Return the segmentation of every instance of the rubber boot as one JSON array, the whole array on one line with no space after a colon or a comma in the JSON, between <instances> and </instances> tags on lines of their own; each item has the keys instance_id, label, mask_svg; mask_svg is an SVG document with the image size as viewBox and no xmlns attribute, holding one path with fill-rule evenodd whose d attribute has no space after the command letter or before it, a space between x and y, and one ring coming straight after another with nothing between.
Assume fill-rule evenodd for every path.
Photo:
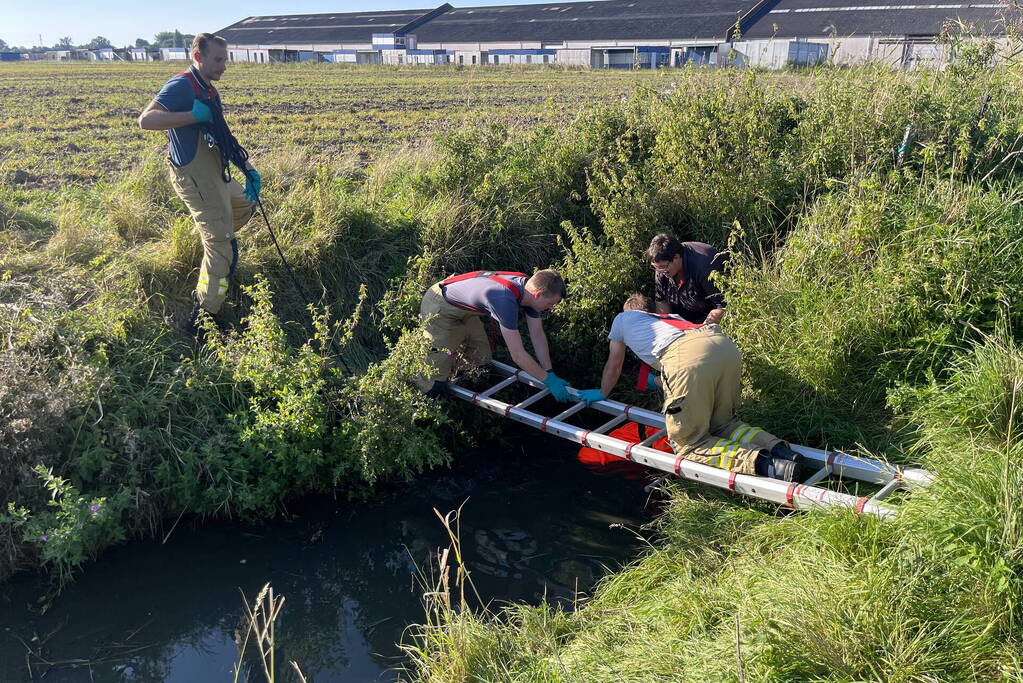
<instances>
[{"instance_id":1,"label":"rubber boot","mask_svg":"<svg viewBox=\"0 0 1023 683\"><path fill-rule=\"evenodd\" d=\"M803 468L800 462L772 456L767 450L760 452L755 462L755 472L758 476L767 477L789 482L794 482L798 481Z\"/></svg>"},{"instance_id":2,"label":"rubber boot","mask_svg":"<svg viewBox=\"0 0 1023 683\"><path fill-rule=\"evenodd\" d=\"M430 398L440 398L448 393L448 386L447 382L436 380L430 390L426 391L426 396Z\"/></svg>"},{"instance_id":3,"label":"rubber boot","mask_svg":"<svg viewBox=\"0 0 1023 683\"><path fill-rule=\"evenodd\" d=\"M202 309L197 294L194 290L192 293L192 308L188 318L182 328L182 331L190 337L196 338L200 330L199 329L198 318Z\"/></svg>"},{"instance_id":4,"label":"rubber boot","mask_svg":"<svg viewBox=\"0 0 1023 683\"><path fill-rule=\"evenodd\" d=\"M770 455L773 457L779 458L787 460L797 461L801 456L784 442L778 442L770 451Z\"/></svg>"},{"instance_id":5,"label":"rubber boot","mask_svg":"<svg viewBox=\"0 0 1023 683\"><path fill-rule=\"evenodd\" d=\"M192 296L193 305L187 321L183 327L183 331L189 336L193 338L200 344L205 341L205 330L199 323L199 318L200 314L203 310L198 298L197 293L193 291ZM227 333L229 326L227 322L219 315L212 314L207 311L206 314L212 319L216 326L219 333L223 334Z\"/></svg>"}]
</instances>

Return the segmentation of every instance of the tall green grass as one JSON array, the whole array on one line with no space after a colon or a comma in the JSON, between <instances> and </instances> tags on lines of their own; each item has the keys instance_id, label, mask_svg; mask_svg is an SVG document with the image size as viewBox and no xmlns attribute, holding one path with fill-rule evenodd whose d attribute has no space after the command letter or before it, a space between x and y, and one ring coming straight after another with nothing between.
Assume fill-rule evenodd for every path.
<instances>
[{"instance_id":1,"label":"tall green grass","mask_svg":"<svg viewBox=\"0 0 1023 683\"><path fill-rule=\"evenodd\" d=\"M608 579L574 612L547 605L457 611L427 623L410 638L410 680L593 681L1005 681L1023 678L1020 636L1020 501L1023 467L1019 420L1023 371L1018 312L1023 304L1018 174L1014 166L1023 125L1011 104L1019 84L1016 66L983 71L966 65L943 73L903 74L879 70L821 71L791 90L756 74L715 74L713 86L699 80L672 93L647 94L598 117L615 132L586 174L588 199L599 224L565 226L566 270L576 297L561 315L555 343L577 349L578 373L594 381L604 350L583 345L606 327L625 292L650 285L638 254L652 231L661 229L731 247L726 326L744 350L748 381L744 415L788 439L862 451L891 461L920 463L939 475L936 484L901 501L899 518L885 523L840 511L780 516L768 506L677 486L649 553ZM907 161L899 166L895 149L908 123L917 133Z\"/></svg>"}]
</instances>

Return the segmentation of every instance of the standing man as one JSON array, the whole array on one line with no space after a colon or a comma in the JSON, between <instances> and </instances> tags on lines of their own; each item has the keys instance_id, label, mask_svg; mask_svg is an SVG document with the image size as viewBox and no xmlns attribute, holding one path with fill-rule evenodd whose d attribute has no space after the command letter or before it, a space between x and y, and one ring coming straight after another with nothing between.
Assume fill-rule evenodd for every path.
<instances>
[{"instance_id":1,"label":"standing man","mask_svg":"<svg viewBox=\"0 0 1023 683\"><path fill-rule=\"evenodd\" d=\"M226 39L209 33L201 33L194 38L191 49L193 62L188 70L171 78L140 115L138 121L143 130L164 130L169 140L169 171L174 188L189 210L199 230L204 252L198 281L193 297L193 308L187 327L190 334L196 334L197 318L201 308L216 318L226 298L229 278L234 274L238 258L238 246L235 234L254 214L261 187L260 174L247 162L247 154L237 143L224 121L220 96L212 84L226 72L228 56ZM247 177L245 190L230 174L231 162Z\"/></svg>"},{"instance_id":2,"label":"standing man","mask_svg":"<svg viewBox=\"0 0 1023 683\"><path fill-rule=\"evenodd\" d=\"M640 294L634 294L625 302L624 311L616 316L608 336L610 343L609 356L603 370L601 388L581 391L579 396L586 404L607 399L619 379L627 348L662 373L662 386L665 396L663 409L667 431L673 450L683 458L743 474L752 474L796 482L801 470L800 456L779 438L737 419L735 414L741 391L741 352L716 324L696 325L679 316L653 313L651 300Z\"/></svg>"},{"instance_id":3,"label":"standing man","mask_svg":"<svg viewBox=\"0 0 1023 683\"><path fill-rule=\"evenodd\" d=\"M561 274L546 268L537 272L531 278L522 273L501 271L476 271L450 277L432 286L423 297L420 314L424 333L432 344L428 362L432 368L432 375L418 379L419 386L430 396L438 396L444 392L453 369L453 354L464 345L465 356L474 365L484 365L492 359L491 345L483 322L487 316L496 320L513 361L523 371L542 380L555 399L561 402L569 400L568 383L553 372L547 340L543 328L541 314L559 303L567 292ZM535 358L525 350L519 330L519 312L525 313Z\"/></svg>"},{"instance_id":4,"label":"standing man","mask_svg":"<svg viewBox=\"0 0 1023 683\"><path fill-rule=\"evenodd\" d=\"M711 246L701 242L680 242L668 234L659 234L652 239L646 254L649 261L655 272L655 300L657 313L680 315L690 322L700 324L720 323L725 305L723 294L711 280L711 274L722 270L726 258Z\"/></svg>"}]
</instances>

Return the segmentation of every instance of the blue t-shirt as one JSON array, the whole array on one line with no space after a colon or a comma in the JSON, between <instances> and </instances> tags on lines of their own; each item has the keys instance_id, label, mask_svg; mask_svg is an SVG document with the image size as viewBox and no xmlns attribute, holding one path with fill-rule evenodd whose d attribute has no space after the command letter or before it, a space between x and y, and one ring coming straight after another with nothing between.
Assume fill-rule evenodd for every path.
<instances>
[{"instance_id":1,"label":"blue t-shirt","mask_svg":"<svg viewBox=\"0 0 1023 683\"><path fill-rule=\"evenodd\" d=\"M169 148L171 161L178 167L186 165L194 159L199 141L203 133L202 127L198 124L190 124L165 131L169 139ZM195 91L191 82L186 75L176 75L166 83L154 99L166 109L172 112L190 112L195 99Z\"/></svg>"},{"instance_id":2,"label":"blue t-shirt","mask_svg":"<svg viewBox=\"0 0 1023 683\"><path fill-rule=\"evenodd\" d=\"M528 307L520 305L511 289L487 277L475 277L469 279L442 286L442 290L445 300L455 306L472 308L484 315L488 314L497 321L501 327L512 330L518 329L518 316L520 309L530 317L537 318L541 317L540 313ZM523 291L528 278L521 276L503 276Z\"/></svg>"}]
</instances>

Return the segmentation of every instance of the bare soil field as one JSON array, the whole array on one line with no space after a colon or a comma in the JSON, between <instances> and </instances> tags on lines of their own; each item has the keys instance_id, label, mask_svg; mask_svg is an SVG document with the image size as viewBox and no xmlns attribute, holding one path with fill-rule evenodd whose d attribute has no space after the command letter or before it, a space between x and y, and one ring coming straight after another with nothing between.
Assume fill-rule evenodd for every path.
<instances>
[{"instance_id":1,"label":"bare soil field","mask_svg":"<svg viewBox=\"0 0 1023 683\"><path fill-rule=\"evenodd\" d=\"M347 153L370 159L393 145L429 138L464 121L469 116L516 123L571 118L585 104L626 96L638 86L655 86L665 75L652 72L605 72L515 68L471 69L417 67L348 67L331 64L232 65L218 85L235 134L254 156L274 148L299 146L311 157ZM184 63L120 64L58 63L17 63L0 65L0 178L31 188L57 189L70 183L90 183L135 167L140 155L160 150L164 143L161 135L140 131L135 117L169 77L185 68Z\"/></svg>"}]
</instances>

